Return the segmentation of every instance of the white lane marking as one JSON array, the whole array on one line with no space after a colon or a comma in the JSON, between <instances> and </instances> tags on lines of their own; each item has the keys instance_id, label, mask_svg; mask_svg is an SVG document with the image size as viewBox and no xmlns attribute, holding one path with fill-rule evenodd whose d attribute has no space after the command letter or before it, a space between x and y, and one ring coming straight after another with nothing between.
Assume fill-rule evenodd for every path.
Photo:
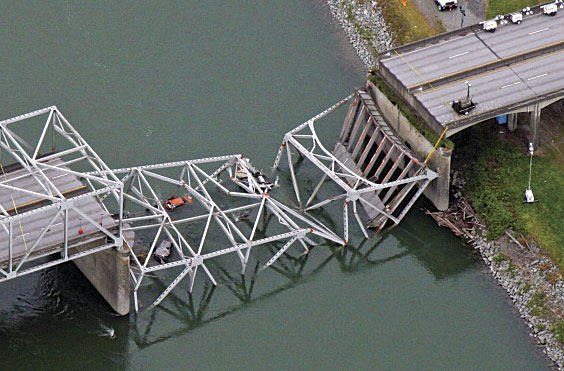
<instances>
[{"instance_id":1,"label":"white lane marking","mask_svg":"<svg viewBox=\"0 0 564 371\"><path fill-rule=\"evenodd\" d=\"M64 223L61 222L51 225L50 229L56 226L61 225ZM40 229L42 229L42 230L46 228L44 227Z\"/></svg>"},{"instance_id":2,"label":"white lane marking","mask_svg":"<svg viewBox=\"0 0 564 371\"><path fill-rule=\"evenodd\" d=\"M528 35L532 35L537 33L545 31L550 29L550 27L548 27L543 29L535 31L529 33Z\"/></svg>"},{"instance_id":3,"label":"white lane marking","mask_svg":"<svg viewBox=\"0 0 564 371\"><path fill-rule=\"evenodd\" d=\"M386 59L386 61L406 56L407 55L417 52L428 49L429 48L444 44L457 40L467 37L474 36L472 35L466 35L464 36L458 37L448 40L435 44L429 45L429 46L418 49L413 50L399 55L399 57L397 54L393 54L391 58Z\"/></svg>"},{"instance_id":4,"label":"white lane marking","mask_svg":"<svg viewBox=\"0 0 564 371\"><path fill-rule=\"evenodd\" d=\"M455 55L449 57L449 59L451 59L464 55L469 53L469 51Z\"/></svg>"},{"instance_id":5,"label":"white lane marking","mask_svg":"<svg viewBox=\"0 0 564 371\"><path fill-rule=\"evenodd\" d=\"M64 173L59 175L58 175L50 179L51 180L53 180L64 176L68 174Z\"/></svg>"},{"instance_id":6,"label":"white lane marking","mask_svg":"<svg viewBox=\"0 0 564 371\"><path fill-rule=\"evenodd\" d=\"M442 107L445 105L441 105L428 109L431 111L438 108Z\"/></svg>"},{"instance_id":7,"label":"white lane marking","mask_svg":"<svg viewBox=\"0 0 564 371\"><path fill-rule=\"evenodd\" d=\"M528 78L527 81L533 80L547 75L549 73L545 73L534 77Z\"/></svg>"},{"instance_id":8,"label":"white lane marking","mask_svg":"<svg viewBox=\"0 0 564 371\"><path fill-rule=\"evenodd\" d=\"M522 83L520 82L521 81L517 82L503 86L499 89L502 89L512 86Z\"/></svg>"}]
</instances>

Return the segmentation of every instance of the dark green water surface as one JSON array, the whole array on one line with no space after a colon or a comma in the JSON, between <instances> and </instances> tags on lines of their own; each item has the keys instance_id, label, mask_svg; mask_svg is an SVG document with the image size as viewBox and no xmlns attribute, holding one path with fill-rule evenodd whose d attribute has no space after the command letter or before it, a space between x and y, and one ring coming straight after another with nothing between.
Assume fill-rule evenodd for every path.
<instances>
[{"instance_id":1,"label":"dark green water surface","mask_svg":"<svg viewBox=\"0 0 564 371\"><path fill-rule=\"evenodd\" d=\"M270 269L242 278L236 269L226 269L215 291L201 274L190 301L185 282L158 308L122 318L116 317L71 263L0 285L0 369L172 369L228 369L535 370L548 369L550 364L536 347L514 308L474 254L447 231L439 228L416 206L400 226L374 240L353 239L353 249L315 248L307 260L282 259L276 270ZM3 1L0 13L0 92L0 119L55 104L112 168L242 152L261 168L270 167L284 133L349 94L355 86L362 84L364 72L320 2L303 0L253 1ZM323 135L332 138L342 115L326 125ZM107 328L115 329L116 339L104 336Z\"/></svg>"}]
</instances>

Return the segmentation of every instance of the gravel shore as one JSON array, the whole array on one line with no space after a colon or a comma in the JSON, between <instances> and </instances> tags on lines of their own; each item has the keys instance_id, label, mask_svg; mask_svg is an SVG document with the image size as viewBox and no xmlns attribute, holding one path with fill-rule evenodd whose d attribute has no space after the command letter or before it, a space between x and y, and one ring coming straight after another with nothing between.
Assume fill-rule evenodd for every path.
<instances>
[{"instance_id":1,"label":"gravel shore","mask_svg":"<svg viewBox=\"0 0 564 371\"><path fill-rule=\"evenodd\" d=\"M335 20L341 25L350 42L367 69L372 69L375 65L373 50L380 52L394 47L394 37L384 19L381 10L378 6L376 1L366 1L362 4L352 0L328 0L327 3ZM361 35L360 28L363 30Z\"/></svg>"}]
</instances>

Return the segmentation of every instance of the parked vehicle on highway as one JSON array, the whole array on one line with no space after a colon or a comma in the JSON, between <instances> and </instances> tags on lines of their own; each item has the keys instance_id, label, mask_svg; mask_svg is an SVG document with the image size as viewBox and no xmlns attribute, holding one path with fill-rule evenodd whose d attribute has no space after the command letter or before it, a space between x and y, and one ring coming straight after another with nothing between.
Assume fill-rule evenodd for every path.
<instances>
[{"instance_id":1,"label":"parked vehicle on highway","mask_svg":"<svg viewBox=\"0 0 564 371\"><path fill-rule=\"evenodd\" d=\"M508 20L515 24L520 24L523 19L523 14L519 12L515 12L517 13L512 13L507 16Z\"/></svg>"},{"instance_id":2,"label":"parked vehicle on highway","mask_svg":"<svg viewBox=\"0 0 564 371\"><path fill-rule=\"evenodd\" d=\"M452 10L458 6L457 0L435 0L435 2L437 6L439 11L447 10L447 9L451 11Z\"/></svg>"},{"instance_id":3,"label":"parked vehicle on highway","mask_svg":"<svg viewBox=\"0 0 564 371\"><path fill-rule=\"evenodd\" d=\"M496 29L498 25L498 24L496 20L487 20L489 21L482 22L484 30L490 32L494 33Z\"/></svg>"},{"instance_id":4,"label":"parked vehicle on highway","mask_svg":"<svg viewBox=\"0 0 564 371\"><path fill-rule=\"evenodd\" d=\"M466 80L467 90L467 95L465 98L458 100L452 102L451 105L454 111L460 115L468 115L470 111L474 109L476 107L476 103L472 101L470 94L470 89L471 85L468 80L467 82Z\"/></svg>"},{"instance_id":5,"label":"parked vehicle on highway","mask_svg":"<svg viewBox=\"0 0 564 371\"><path fill-rule=\"evenodd\" d=\"M543 13L546 15L555 16L558 10L558 6L554 3L553 3L542 6L541 8L543 8Z\"/></svg>"}]
</instances>

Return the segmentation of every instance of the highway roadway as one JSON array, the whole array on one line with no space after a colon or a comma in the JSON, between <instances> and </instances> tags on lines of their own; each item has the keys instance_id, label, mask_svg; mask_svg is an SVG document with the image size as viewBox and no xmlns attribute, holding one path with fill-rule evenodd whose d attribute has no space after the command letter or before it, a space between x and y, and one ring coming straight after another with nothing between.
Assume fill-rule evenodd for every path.
<instances>
[{"instance_id":1,"label":"highway roadway","mask_svg":"<svg viewBox=\"0 0 564 371\"><path fill-rule=\"evenodd\" d=\"M458 121L461 117L451 108L450 104L453 100L465 97L467 92L466 81L471 84L471 94L473 101L478 105L470 113L474 115L502 108L517 102L530 100L547 93L564 88L564 50L555 53L505 67L463 79L437 88L415 93L415 97L430 113L436 120L444 126Z\"/></svg>"},{"instance_id":2,"label":"highway roadway","mask_svg":"<svg viewBox=\"0 0 564 371\"><path fill-rule=\"evenodd\" d=\"M564 89L564 9L560 9L556 16L546 16L537 7L535 15L525 16L522 23L500 25L494 33L484 31L477 25L421 42L396 48L381 55L380 67L399 82L402 87L400 94L409 94L443 127L464 119L497 109L501 109ZM452 101L466 97L466 80L472 85L471 95L477 106L468 116L460 116L449 107ZM409 97L403 97L410 101Z\"/></svg>"}]
</instances>

